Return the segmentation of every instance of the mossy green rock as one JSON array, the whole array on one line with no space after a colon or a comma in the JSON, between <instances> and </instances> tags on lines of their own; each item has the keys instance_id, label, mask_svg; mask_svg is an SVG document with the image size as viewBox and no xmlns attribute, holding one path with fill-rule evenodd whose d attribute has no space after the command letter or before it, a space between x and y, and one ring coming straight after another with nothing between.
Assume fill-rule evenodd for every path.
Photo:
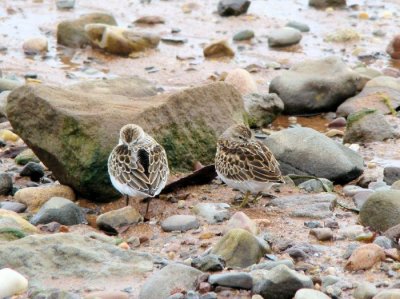
<instances>
[{"instance_id":1,"label":"mossy green rock","mask_svg":"<svg viewBox=\"0 0 400 299\"><path fill-rule=\"evenodd\" d=\"M237 228L239 229L231 229L215 246L212 251L213 254L219 255L225 260L228 267L237 267L244 268L252 265L258 263L262 256L266 253L266 249L261 244L256 237L246 230Z\"/></svg>"},{"instance_id":2,"label":"mossy green rock","mask_svg":"<svg viewBox=\"0 0 400 299\"><path fill-rule=\"evenodd\" d=\"M10 94L7 106L7 114L14 129L39 158L53 173L60 182L73 188L79 195L93 200L106 202L118 197L118 193L114 190L109 179L107 168L108 155L118 142L120 128L127 123L136 123L163 145L167 153L171 170L191 170L195 161L210 163L214 158L217 137L228 127L237 122L243 122L243 102L239 93L231 86L222 82L188 89L171 94L156 95L156 89L148 82L137 77L125 79L101 80L71 86L67 89L51 86L24 86L15 90Z\"/></svg>"},{"instance_id":3,"label":"mossy green rock","mask_svg":"<svg viewBox=\"0 0 400 299\"><path fill-rule=\"evenodd\" d=\"M372 230L377 231L385 231L390 228L400 223L400 190L388 190L373 193L367 200L362 207L360 211L360 219L361 223L365 226L369 226Z\"/></svg>"},{"instance_id":4,"label":"mossy green rock","mask_svg":"<svg viewBox=\"0 0 400 299\"><path fill-rule=\"evenodd\" d=\"M395 138L397 134L393 127L392 127L383 114L374 109L365 109L349 115L347 119L347 124L343 142L348 143L361 143L377 141L382 141L391 138Z\"/></svg>"},{"instance_id":5,"label":"mossy green rock","mask_svg":"<svg viewBox=\"0 0 400 299\"><path fill-rule=\"evenodd\" d=\"M111 15L104 13L93 13L84 15L79 18L75 20L67 20L62 22L58 24L57 31L57 42L67 47L80 48L90 44L90 41L84 29L87 24L97 23L104 24L113 25L117 25L115 18Z\"/></svg>"},{"instance_id":6,"label":"mossy green rock","mask_svg":"<svg viewBox=\"0 0 400 299\"><path fill-rule=\"evenodd\" d=\"M15 162L20 165L25 165L29 163L30 162L34 162L39 163L40 161L31 149L27 149L23 151L15 157Z\"/></svg>"}]
</instances>

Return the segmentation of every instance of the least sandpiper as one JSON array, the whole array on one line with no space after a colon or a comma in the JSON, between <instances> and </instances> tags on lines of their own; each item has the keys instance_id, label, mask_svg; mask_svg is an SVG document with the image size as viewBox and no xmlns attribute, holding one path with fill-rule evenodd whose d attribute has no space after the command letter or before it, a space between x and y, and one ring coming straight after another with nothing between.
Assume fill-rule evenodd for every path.
<instances>
[{"instance_id":1,"label":"least sandpiper","mask_svg":"<svg viewBox=\"0 0 400 299\"><path fill-rule=\"evenodd\" d=\"M257 194L256 199L262 191L267 191L275 184L283 183L284 181L279 168L279 164L267 146L260 142L252 138L252 134L250 129L243 125L233 125L226 130L218 139L216 156L215 161L215 165L218 176L229 186L246 194L241 206L245 206L248 202L248 198L250 194Z\"/></svg>"},{"instance_id":2,"label":"least sandpiper","mask_svg":"<svg viewBox=\"0 0 400 299\"><path fill-rule=\"evenodd\" d=\"M165 186L168 178L169 172L167 157L165 150L152 137L145 133L140 126L133 124L127 124L121 128L120 133L119 143L112 151L109 157L108 164L108 170L112 184L119 192L126 196L127 205L129 205L129 196L139 199L149 198L157 196ZM150 199L146 209L146 215L147 215Z\"/></svg>"}]
</instances>

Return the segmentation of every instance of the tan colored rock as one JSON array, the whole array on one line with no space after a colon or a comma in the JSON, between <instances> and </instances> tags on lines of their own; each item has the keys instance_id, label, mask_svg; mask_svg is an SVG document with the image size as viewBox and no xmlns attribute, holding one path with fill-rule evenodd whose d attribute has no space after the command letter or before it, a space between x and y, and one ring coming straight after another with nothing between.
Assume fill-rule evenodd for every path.
<instances>
[{"instance_id":1,"label":"tan colored rock","mask_svg":"<svg viewBox=\"0 0 400 299\"><path fill-rule=\"evenodd\" d=\"M391 41L387 47L386 52L394 59L400 59L400 35L396 35Z\"/></svg>"},{"instance_id":2,"label":"tan colored rock","mask_svg":"<svg viewBox=\"0 0 400 299\"><path fill-rule=\"evenodd\" d=\"M158 35L147 33L136 32L136 31L118 27L101 24L89 24L85 26L85 30L92 44L112 54L121 55L125 56L135 52L143 51L147 49L154 48L158 46L160 39Z\"/></svg>"},{"instance_id":3,"label":"tan colored rock","mask_svg":"<svg viewBox=\"0 0 400 299\"><path fill-rule=\"evenodd\" d=\"M4 239L9 240L22 237L23 236L18 233L27 234L39 233L38 229L23 218L18 214L12 211L0 209L0 240ZM8 234L8 236L2 235L4 234Z\"/></svg>"},{"instance_id":4,"label":"tan colored rock","mask_svg":"<svg viewBox=\"0 0 400 299\"><path fill-rule=\"evenodd\" d=\"M15 200L22 203L26 205L29 211L35 211L40 208L43 204L53 197L60 197L72 200L73 202L75 199L75 194L73 190L69 187L64 185L52 185L50 186L30 187L18 190L15 194L14 197Z\"/></svg>"},{"instance_id":5,"label":"tan colored rock","mask_svg":"<svg viewBox=\"0 0 400 299\"><path fill-rule=\"evenodd\" d=\"M46 37L36 37L26 40L23 44L23 49L26 55L27 54L37 54L44 53L48 51L48 41Z\"/></svg>"},{"instance_id":6,"label":"tan colored rock","mask_svg":"<svg viewBox=\"0 0 400 299\"><path fill-rule=\"evenodd\" d=\"M229 72L228 73L224 81L232 85L243 95L245 95L251 93L256 93L257 91L257 86L254 80L249 72L243 69L238 68L233 70Z\"/></svg>"},{"instance_id":7,"label":"tan colored rock","mask_svg":"<svg viewBox=\"0 0 400 299\"><path fill-rule=\"evenodd\" d=\"M211 43L208 45L203 49L203 53L206 58L211 58L234 57L235 54L233 50L231 49L226 40L220 40Z\"/></svg>"},{"instance_id":8,"label":"tan colored rock","mask_svg":"<svg viewBox=\"0 0 400 299\"><path fill-rule=\"evenodd\" d=\"M118 228L126 225L130 225L135 224L143 220L142 216L136 209L131 206L128 206L123 208L107 212L97 217L96 222L97 226L107 231L117 231Z\"/></svg>"},{"instance_id":9,"label":"tan colored rock","mask_svg":"<svg viewBox=\"0 0 400 299\"><path fill-rule=\"evenodd\" d=\"M77 19L73 20L67 20L62 22L58 24L57 31L57 43L61 44L68 47L81 48L91 43L84 29L85 25L94 23L114 25L117 25L116 21L114 17L108 14L104 13L92 13L90 14L83 15Z\"/></svg>"},{"instance_id":10,"label":"tan colored rock","mask_svg":"<svg viewBox=\"0 0 400 299\"><path fill-rule=\"evenodd\" d=\"M385 260L385 253L383 249L379 246L371 243L372 244L366 244L359 247L354 250L345 266L345 269L350 271L365 270L372 268L377 262Z\"/></svg>"},{"instance_id":11,"label":"tan colored rock","mask_svg":"<svg viewBox=\"0 0 400 299\"><path fill-rule=\"evenodd\" d=\"M240 211L238 212L237 212L233 215L232 216L227 223L224 229L224 233L225 233L233 229L239 228L242 229L246 230L254 235L258 235L258 229L257 224L244 213Z\"/></svg>"},{"instance_id":12,"label":"tan colored rock","mask_svg":"<svg viewBox=\"0 0 400 299\"><path fill-rule=\"evenodd\" d=\"M91 292L83 298L88 299L128 299L129 297L127 293L126 292L118 291L99 291L95 292Z\"/></svg>"}]
</instances>

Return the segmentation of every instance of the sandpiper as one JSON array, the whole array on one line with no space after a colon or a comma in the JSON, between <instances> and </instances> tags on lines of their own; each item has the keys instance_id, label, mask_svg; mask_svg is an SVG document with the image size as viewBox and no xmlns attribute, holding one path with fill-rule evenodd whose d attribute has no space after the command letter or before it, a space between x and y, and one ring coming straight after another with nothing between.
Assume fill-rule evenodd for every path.
<instances>
[{"instance_id":1,"label":"sandpiper","mask_svg":"<svg viewBox=\"0 0 400 299\"><path fill-rule=\"evenodd\" d=\"M165 187L169 173L169 169L166 152L161 145L160 145L139 126L134 124L127 124L121 128L120 133L119 143L112 151L109 157L108 164L108 170L112 184L119 192L126 196L126 204L129 205L129 197L131 196L140 199L156 197L162 190ZM146 216L148 211L150 200L149 198L146 210Z\"/></svg>"},{"instance_id":2,"label":"sandpiper","mask_svg":"<svg viewBox=\"0 0 400 299\"><path fill-rule=\"evenodd\" d=\"M248 198L250 194L257 194L255 200L264 191L268 191L272 186L284 182L279 166L280 165L266 145L252 138L252 134L250 129L243 125L233 125L226 130L218 139L216 156L215 161L215 165L218 176L229 186L246 194L241 207L248 205Z\"/></svg>"}]
</instances>

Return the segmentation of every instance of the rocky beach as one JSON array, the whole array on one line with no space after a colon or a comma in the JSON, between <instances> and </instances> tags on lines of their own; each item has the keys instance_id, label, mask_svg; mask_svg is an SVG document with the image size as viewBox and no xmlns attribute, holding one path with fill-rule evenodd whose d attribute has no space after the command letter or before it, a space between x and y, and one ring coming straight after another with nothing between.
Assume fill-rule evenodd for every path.
<instances>
[{"instance_id":1,"label":"rocky beach","mask_svg":"<svg viewBox=\"0 0 400 299\"><path fill-rule=\"evenodd\" d=\"M400 113L400 60L399 1L301 0L227 0L213 1L147 0L113 1L74 0L2 0L0 11L0 298L69 299L87 298L190 299L319 299L334 298L377 299L400 298ZM166 150L170 172L166 187L151 203L146 215L146 203L131 199L129 205L111 183L107 168L110 152L118 143L120 127L130 123L138 124ZM245 124L251 128L256 139L268 147L279 162L285 183L243 206L244 194L225 185L215 172L214 161L218 137L232 124Z\"/></svg>"}]
</instances>

